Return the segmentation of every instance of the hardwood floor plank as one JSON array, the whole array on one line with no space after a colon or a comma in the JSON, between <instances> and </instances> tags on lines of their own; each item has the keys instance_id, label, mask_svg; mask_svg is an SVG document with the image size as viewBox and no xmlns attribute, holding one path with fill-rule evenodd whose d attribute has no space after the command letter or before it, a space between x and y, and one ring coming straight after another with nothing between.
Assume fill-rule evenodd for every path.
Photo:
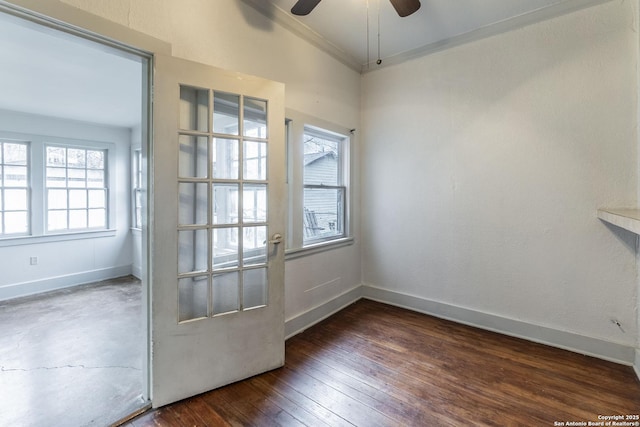
<instances>
[{"instance_id":1,"label":"hardwood floor plank","mask_svg":"<svg viewBox=\"0 0 640 427\"><path fill-rule=\"evenodd\" d=\"M154 425L241 426L281 425L332 426L552 426L557 421L595 422L599 414L637 414L640 410L640 383L631 368L515 338L477 329L376 302L362 300L287 341L285 367L249 379L143 415L128 425L137 427Z\"/></svg>"}]
</instances>

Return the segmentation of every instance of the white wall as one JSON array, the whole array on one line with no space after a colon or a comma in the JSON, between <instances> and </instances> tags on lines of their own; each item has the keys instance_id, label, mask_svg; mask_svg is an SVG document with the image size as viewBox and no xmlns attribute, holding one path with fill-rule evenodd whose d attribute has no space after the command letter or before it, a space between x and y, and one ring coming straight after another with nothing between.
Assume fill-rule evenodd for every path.
<instances>
[{"instance_id":1,"label":"white wall","mask_svg":"<svg viewBox=\"0 0 640 427\"><path fill-rule=\"evenodd\" d=\"M239 0L193 0L188 3L173 1L160 2L153 0L63 0L68 4L141 32L171 44L174 56L282 82L286 84L286 107L349 129L360 127L360 75L320 50L284 29ZM360 259L359 228L356 221L354 228L356 244L335 250L287 261L285 283L286 301L285 316L288 320L311 310L360 285ZM356 179L354 198L354 217L358 218L359 199Z\"/></svg>"},{"instance_id":2,"label":"white wall","mask_svg":"<svg viewBox=\"0 0 640 427\"><path fill-rule=\"evenodd\" d=\"M31 293L123 275L131 273L132 245L129 229L130 225L129 166L131 129L105 126L1 110L0 115L0 130L4 131L111 143L116 144L116 165L110 165L109 173L116 175L116 229L115 236L30 244L20 238L18 244L13 246L0 246L0 300ZM30 259L33 255L38 258L38 265L30 265Z\"/></svg>"},{"instance_id":3,"label":"white wall","mask_svg":"<svg viewBox=\"0 0 640 427\"><path fill-rule=\"evenodd\" d=\"M362 153L363 272L366 285L451 306L630 347L637 345L635 236L596 219L596 208L604 206L635 206L637 182L637 0L605 4L370 73L363 77L363 127L365 131ZM625 333L610 321L613 316L622 323Z\"/></svg>"}]
</instances>

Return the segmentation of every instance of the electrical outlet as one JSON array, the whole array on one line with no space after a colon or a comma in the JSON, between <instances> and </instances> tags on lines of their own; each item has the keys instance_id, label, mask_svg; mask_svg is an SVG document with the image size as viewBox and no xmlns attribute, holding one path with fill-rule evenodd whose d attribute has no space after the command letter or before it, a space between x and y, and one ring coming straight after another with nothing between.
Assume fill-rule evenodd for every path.
<instances>
[{"instance_id":1,"label":"electrical outlet","mask_svg":"<svg viewBox=\"0 0 640 427\"><path fill-rule=\"evenodd\" d=\"M32 256L34 257L30 257L30 265L38 265L38 257Z\"/></svg>"}]
</instances>

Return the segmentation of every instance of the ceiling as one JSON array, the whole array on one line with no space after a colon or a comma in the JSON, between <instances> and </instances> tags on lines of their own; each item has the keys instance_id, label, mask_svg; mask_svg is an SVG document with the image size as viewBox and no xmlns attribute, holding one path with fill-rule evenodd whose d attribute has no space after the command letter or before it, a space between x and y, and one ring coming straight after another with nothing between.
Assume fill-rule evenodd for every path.
<instances>
[{"instance_id":1,"label":"ceiling","mask_svg":"<svg viewBox=\"0 0 640 427\"><path fill-rule=\"evenodd\" d=\"M0 109L10 110L53 117L66 118L101 124L125 127L133 127L140 124L142 100L142 66L140 60L112 48L20 19L0 12L0 52L2 59L0 70Z\"/></svg>"},{"instance_id":2,"label":"ceiling","mask_svg":"<svg viewBox=\"0 0 640 427\"><path fill-rule=\"evenodd\" d=\"M399 17L388 0L322 0L309 15L301 17L294 16L289 12L297 0L243 0L285 25L296 26L299 32L304 32L318 44L318 36L325 42L324 49L329 50L349 65L364 71L377 67L378 51L378 30L380 34L380 56L383 65L400 62L406 58L434 51L546 19L606 1L602 0L421 0L421 9L404 19ZM367 27L369 44L367 49Z\"/></svg>"}]
</instances>

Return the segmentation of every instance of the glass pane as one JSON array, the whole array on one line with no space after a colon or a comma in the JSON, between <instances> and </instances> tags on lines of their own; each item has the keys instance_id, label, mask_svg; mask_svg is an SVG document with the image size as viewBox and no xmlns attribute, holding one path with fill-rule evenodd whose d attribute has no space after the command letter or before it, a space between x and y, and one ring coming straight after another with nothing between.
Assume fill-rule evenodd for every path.
<instances>
[{"instance_id":1,"label":"glass pane","mask_svg":"<svg viewBox=\"0 0 640 427\"><path fill-rule=\"evenodd\" d=\"M88 208L106 208L106 190L88 190Z\"/></svg>"},{"instance_id":2,"label":"glass pane","mask_svg":"<svg viewBox=\"0 0 640 427\"><path fill-rule=\"evenodd\" d=\"M214 92L214 110L213 114L214 132L219 133L233 135L239 135L239 96L226 93Z\"/></svg>"},{"instance_id":3,"label":"glass pane","mask_svg":"<svg viewBox=\"0 0 640 427\"><path fill-rule=\"evenodd\" d=\"M180 86L180 90L179 123L180 129L208 132L208 120L209 90L198 89L184 86Z\"/></svg>"},{"instance_id":4,"label":"glass pane","mask_svg":"<svg viewBox=\"0 0 640 427\"><path fill-rule=\"evenodd\" d=\"M3 148L4 155L0 157L3 163L7 165L27 165L27 144L7 143L3 144L4 150Z\"/></svg>"},{"instance_id":5,"label":"glass pane","mask_svg":"<svg viewBox=\"0 0 640 427\"><path fill-rule=\"evenodd\" d=\"M231 228L222 228L213 230L213 265L214 269L219 269L237 267L239 262L238 249L238 227L233 227Z\"/></svg>"},{"instance_id":6,"label":"glass pane","mask_svg":"<svg viewBox=\"0 0 640 427\"><path fill-rule=\"evenodd\" d=\"M87 210L84 209L80 210L69 210L69 229L76 229L87 228L88 221L87 214Z\"/></svg>"},{"instance_id":7,"label":"glass pane","mask_svg":"<svg viewBox=\"0 0 640 427\"><path fill-rule=\"evenodd\" d=\"M47 220L47 230L51 231L67 229L67 210L57 210L55 211L48 211Z\"/></svg>"},{"instance_id":8,"label":"glass pane","mask_svg":"<svg viewBox=\"0 0 640 427\"><path fill-rule=\"evenodd\" d=\"M68 177L68 187L81 188L86 188L86 169L67 169Z\"/></svg>"},{"instance_id":9,"label":"glass pane","mask_svg":"<svg viewBox=\"0 0 640 427\"><path fill-rule=\"evenodd\" d=\"M59 147L52 147L48 146L46 149L46 162L47 166L51 166L64 167L66 166L66 152L65 148Z\"/></svg>"},{"instance_id":10,"label":"glass pane","mask_svg":"<svg viewBox=\"0 0 640 427\"><path fill-rule=\"evenodd\" d=\"M25 211L28 209L27 190L25 189L6 189L4 193L5 195L5 202L4 209L8 211Z\"/></svg>"},{"instance_id":11,"label":"glass pane","mask_svg":"<svg viewBox=\"0 0 640 427\"><path fill-rule=\"evenodd\" d=\"M65 189L58 190L54 189L50 189L46 191L48 196L47 203L47 209L67 209L68 205L67 204L67 190Z\"/></svg>"},{"instance_id":12,"label":"glass pane","mask_svg":"<svg viewBox=\"0 0 640 427\"><path fill-rule=\"evenodd\" d=\"M87 194L86 190L69 190L69 209L83 209L87 207Z\"/></svg>"},{"instance_id":13,"label":"glass pane","mask_svg":"<svg viewBox=\"0 0 640 427\"><path fill-rule=\"evenodd\" d=\"M218 274L213 276L212 294L213 308L213 315L239 311L239 272L231 272L233 273Z\"/></svg>"},{"instance_id":14,"label":"glass pane","mask_svg":"<svg viewBox=\"0 0 640 427\"><path fill-rule=\"evenodd\" d=\"M27 166L3 166L4 174L4 186L9 187L27 187Z\"/></svg>"},{"instance_id":15,"label":"glass pane","mask_svg":"<svg viewBox=\"0 0 640 427\"><path fill-rule=\"evenodd\" d=\"M67 166L73 168L86 168L86 151L82 149L76 149L68 148L67 151Z\"/></svg>"},{"instance_id":16,"label":"glass pane","mask_svg":"<svg viewBox=\"0 0 640 427\"><path fill-rule=\"evenodd\" d=\"M239 185L237 184L213 184L213 194L214 202L213 207L214 211L213 224L237 224L239 221L239 213L238 201Z\"/></svg>"},{"instance_id":17,"label":"glass pane","mask_svg":"<svg viewBox=\"0 0 640 427\"><path fill-rule=\"evenodd\" d=\"M267 127L266 123L267 113L267 103L266 101L245 97L244 100L244 136L266 138L267 136Z\"/></svg>"},{"instance_id":18,"label":"glass pane","mask_svg":"<svg viewBox=\"0 0 640 427\"><path fill-rule=\"evenodd\" d=\"M320 138L312 135L304 134L304 184L327 185L335 186L340 185L339 180L339 159L338 142L331 140Z\"/></svg>"},{"instance_id":19,"label":"glass pane","mask_svg":"<svg viewBox=\"0 0 640 427\"><path fill-rule=\"evenodd\" d=\"M87 150L87 168L92 169L105 169L105 152L97 150Z\"/></svg>"},{"instance_id":20,"label":"glass pane","mask_svg":"<svg viewBox=\"0 0 640 427\"><path fill-rule=\"evenodd\" d=\"M179 176L187 178L208 178L208 137L200 137L181 135L179 138Z\"/></svg>"},{"instance_id":21,"label":"glass pane","mask_svg":"<svg viewBox=\"0 0 640 427\"><path fill-rule=\"evenodd\" d=\"M257 227L245 227L243 231L243 266L262 264L267 263L267 242L266 226L261 226Z\"/></svg>"},{"instance_id":22,"label":"glass pane","mask_svg":"<svg viewBox=\"0 0 640 427\"><path fill-rule=\"evenodd\" d=\"M179 183L179 224L184 225L200 225L208 223L208 184L204 183Z\"/></svg>"},{"instance_id":23,"label":"glass pane","mask_svg":"<svg viewBox=\"0 0 640 427\"><path fill-rule=\"evenodd\" d=\"M3 227L4 223L4 215L2 211L0 209L0 234L4 234L5 232ZM0 154L1 156L1 152Z\"/></svg>"},{"instance_id":24,"label":"glass pane","mask_svg":"<svg viewBox=\"0 0 640 427\"><path fill-rule=\"evenodd\" d=\"M251 180L267 180L267 144L263 142L244 141L244 152L243 175L244 179Z\"/></svg>"},{"instance_id":25,"label":"glass pane","mask_svg":"<svg viewBox=\"0 0 640 427\"><path fill-rule=\"evenodd\" d=\"M66 187L66 169L60 168L54 168L48 167L46 171L46 187Z\"/></svg>"},{"instance_id":26,"label":"glass pane","mask_svg":"<svg viewBox=\"0 0 640 427\"><path fill-rule=\"evenodd\" d=\"M88 227L93 228L106 228L106 209L90 209L88 212Z\"/></svg>"},{"instance_id":27,"label":"glass pane","mask_svg":"<svg viewBox=\"0 0 640 427\"><path fill-rule=\"evenodd\" d=\"M213 172L213 177L219 179L239 179L239 142L235 140L215 138L213 144L212 160Z\"/></svg>"},{"instance_id":28,"label":"glass pane","mask_svg":"<svg viewBox=\"0 0 640 427\"><path fill-rule=\"evenodd\" d=\"M344 221L344 189L304 188L304 213L303 217L304 231L304 241L310 240L344 236L344 231L343 227Z\"/></svg>"},{"instance_id":29,"label":"glass pane","mask_svg":"<svg viewBox=\"0 0 640 427\"><path fill-rule=\"evenodd\" d=\"M187 273L199 271L208 271L207 259L208 255L208 234L206 229L204 230L190 230L178 232L178 273Z\"/></svg>"},{"instance_id":30,"label":"glass pane","mask_svg":"<svg viewBox=\"0 0 640 427\"><path fill-rule=\"evenodd\" d=\"M179 322L195 319L208 317L208 276L199 276L197 277L183 278L178 280L179 300Z\"/></svg>"},{"instance_id":31,"label":"glass pane","mask_svg":"<svg viewBox=\"0 0 640 427\"><path fill-rule=\"evenodd\" d=\"M87 186L93 188L106 188L104 176L105 175L103 170L87 170Z\"/></svg>"},{"instance_id":32,"label":"glass pane","mask_svg":"<svg viewBox=\"0 0 640 427\"><path fill-rule=\"evenodd\" d=\"M266 222L267 218L267 185L259 184L245 184L243 187L243 220L246 222Z\"/></svg>"},{"instance_id":33,"label":"glass pane","mask_svg":"<svg viewBox=\"0 0 640 427\"><path fill-rule=\"evenodd\" d=\"M244 271L243 286L243 309L248 309L257 307L266 306L268 301L268 293L267 268L260 268L258 269L253 269Z\"/></svg>"},{"instance_id":34,"label":"glass pane","mask_svg":"<svg viewBox=\"0 0 640 427\"><path fill-rule=\"evenodd\" d=\"M27 212L5 212L4 215L5 234L24 233L28 233L28 217Z\"/></svg>"}]
</instances>

